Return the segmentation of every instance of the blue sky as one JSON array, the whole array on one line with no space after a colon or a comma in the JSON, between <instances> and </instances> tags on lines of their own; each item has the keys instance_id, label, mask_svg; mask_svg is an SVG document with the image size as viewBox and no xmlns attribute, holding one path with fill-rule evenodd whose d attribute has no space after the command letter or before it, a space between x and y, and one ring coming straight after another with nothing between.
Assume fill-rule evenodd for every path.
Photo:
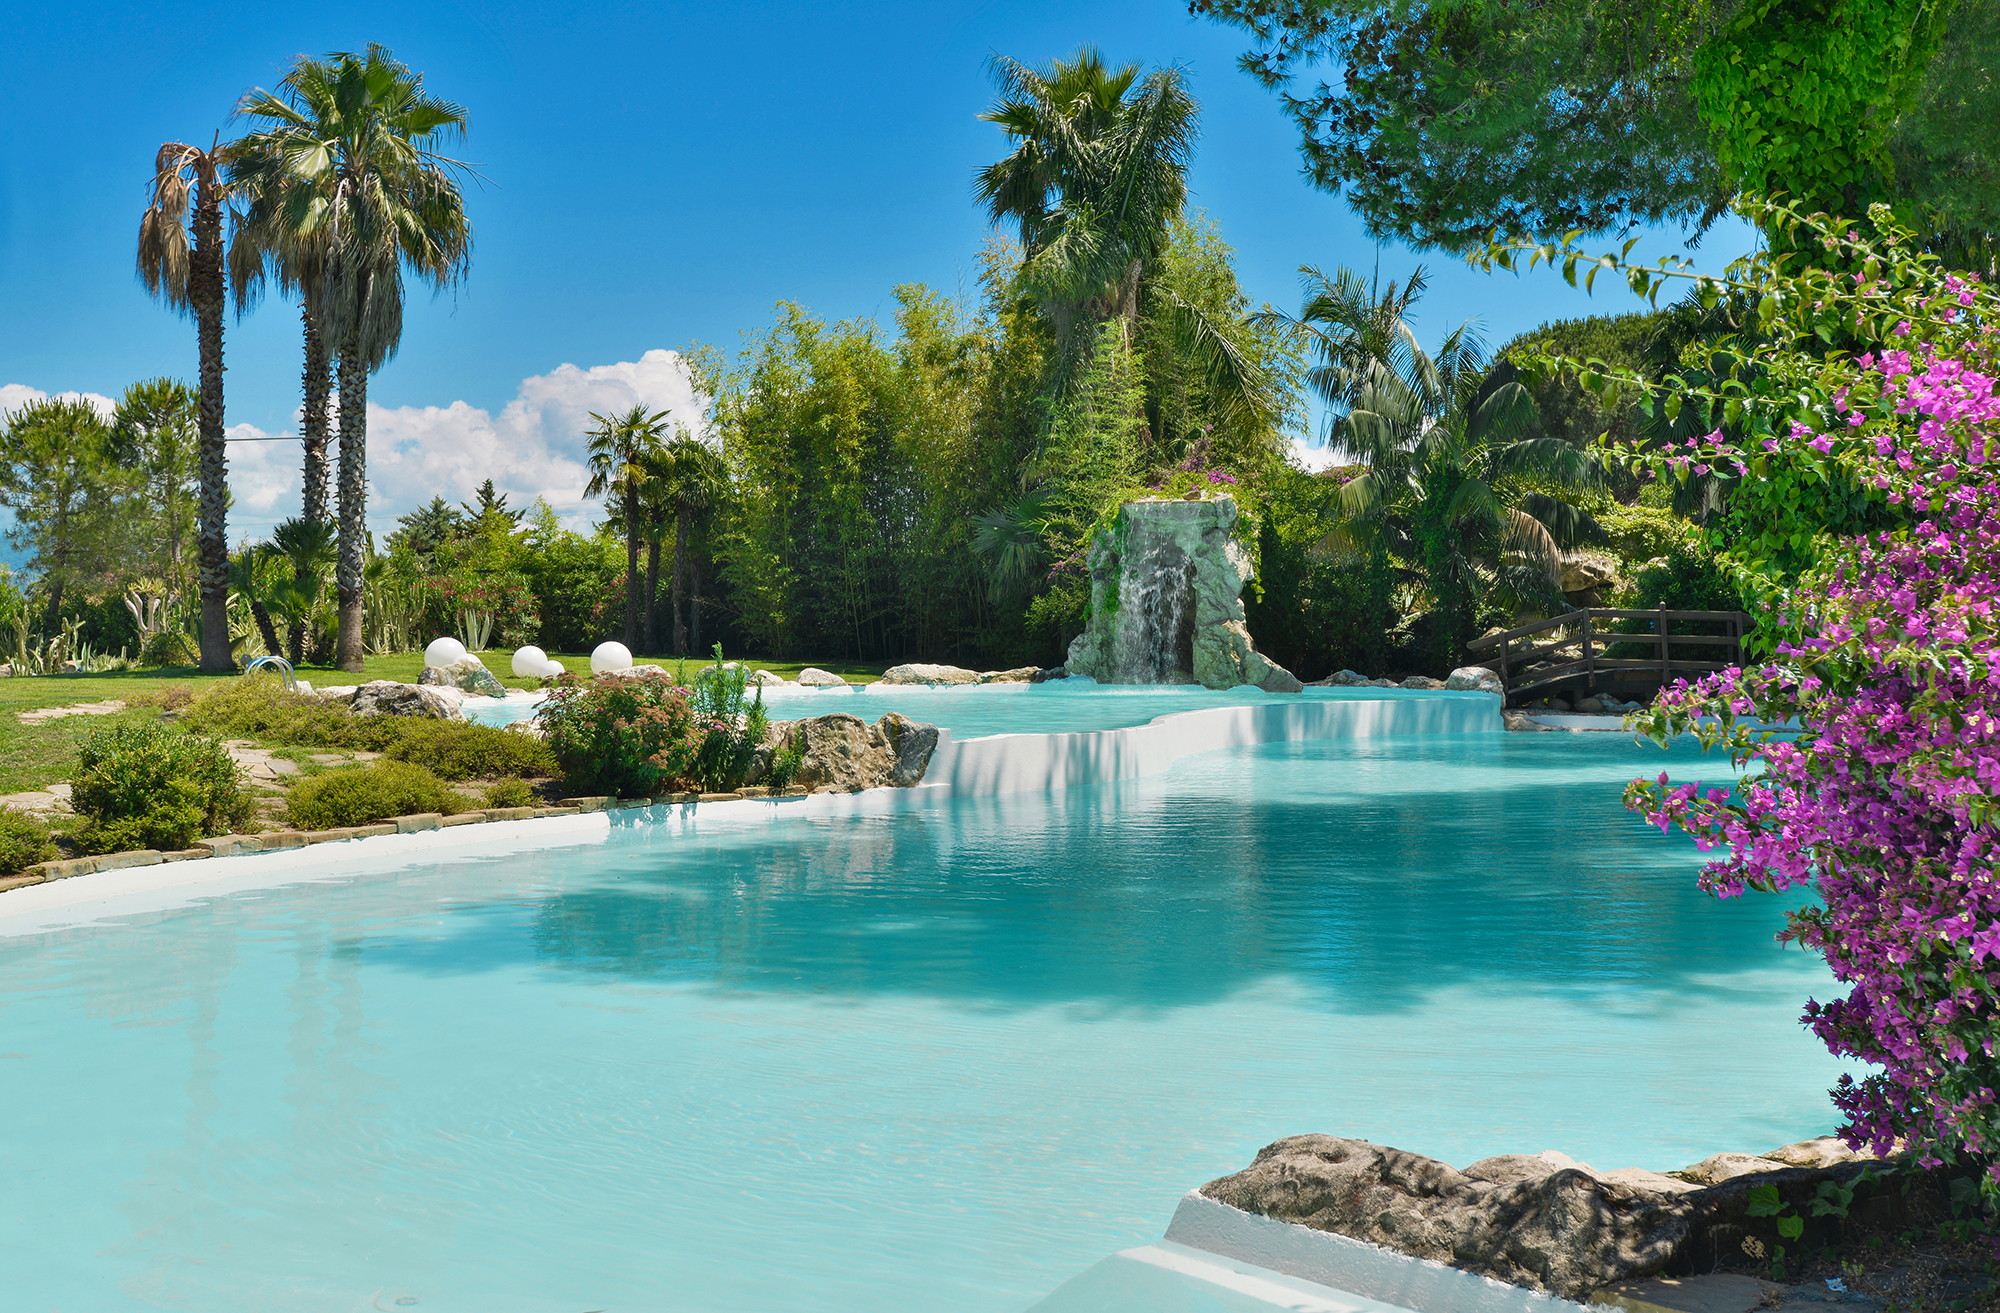
<instances>
[{"instance_id":1,"label":"blue sky","mask_svg":"<svg viewBox=\"0 0 2000 1313\"><path fill-rule=\"evenodd\" d=\"M194 373L192 328L147 299L133 274L132 247L152 156L163 139L210 140L245 89L276 84L294 56L382 42L470 113L463 153L485 178L468 196L477 242L468 281L439 301L414 298L401 352L370 384L376 525L437 493L459 499L487 472L522 499L545 493L568 515L584 516L576 458L582 411L633 399L685 409L672 352L699 341L731 349L784 298L827 318L887 315L893 285L912 281L970 294L986 221L969 197L972 172L1004 150L1000 132L976 118L993 96L983 63L996 50L1036 64L1092 41L1114 59L1183 64L1204 107L1204 136L1189 179L1192 196L1238 250L1240 278L1251 297L1296 309L1299 263L1373 265L1377 251L1343 203L1301 182L1295 134L1275 99L1234 67L1243 34L1189 17L1179 0L853 4L109 6L79 2L17 9L0 100L9 127L0 180L0 402L35 391L112 395L140 376ZM1421 259L1434 273L1419 325L1428 340L1467 316L1481 319L1495 344L1548 318L1635 308L1621 287L1588 300L1549 276L1480 275L1442 256L1383 250L1382 274L1400 277ZM296 308L273 300L227 331L227 416L235 436L292 431L299 365ZM231 447L238 502L231 534L257 533L297 509L296 448L280 441ZM1712 233L1700 256L1716 266L1745 249L1747 228ZM1657 253L1682 250L1676 233L1647 243Z\"/></svg>"}]
</instances>

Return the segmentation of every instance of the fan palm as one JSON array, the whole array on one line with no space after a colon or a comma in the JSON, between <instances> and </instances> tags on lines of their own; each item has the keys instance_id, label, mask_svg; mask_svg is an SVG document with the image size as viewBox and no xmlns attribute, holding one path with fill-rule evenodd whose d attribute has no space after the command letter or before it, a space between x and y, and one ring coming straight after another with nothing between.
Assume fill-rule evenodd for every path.
<instances>
[{"instance_id":1,"label":"fan palm","mask_svg":"<svg viewBox=\"0 0 2000 1313\"><path fill-rule=\"evenodd\" d=\"M1147 296L1154 297L1181 349L1201 362L1224 406L1264 411L1269 404L1264 380L1226 332L1169 289L1150 287L1145 275L1186 201L1185 174L1198 133L1199 109L1179 68L1158 69L1141 78L1137 63L1109 69L1098 50L1086 47L1040 71L998 55L989 64L1002 96L981 118L1001 126L1014 147L1008 156L978 172L974 191L994 222L1017 222L1024 254L1020 284L1048 321L1056 341L1051 364L1053 390L1062 395L1094 355L1101 326L1116 321L1129 342Z\"/></svg>"},{"instance_id":2,"label":"fan palm","mask_svg":"<svg viewBox=\"0 0 2000 1313\"><path fill-rule=\"evenodd\" d=\"M1254 318L1297 336L1315 362L1305 373L1305 383L1325 401L1329 428L1337 424L1378 364L1399 377L1416 378L1429 359L1421 350L1409 320L1411 310L1428 286L1427 272L1420 265L1400 287L1393 279L1385 290L1377 290L1356 271L1342 267L1330 278L1316 266L1300 266L1306 299L1297 319L1280 311L1265 311Z\"/></svg>"},{"instance_id":3,"label":"fan palm","mask_svg":"<svg viewBox=\"0 0 2000 1313\"><path fill-rule=\"evenodd\" d=\"M272 590L269 607L287 621L287 652L295 667L305 659L307 634L322 597L327 569L336 563L338 548L334 527L323 520L316 521L301 515L275 526L267 551L286 560L292 567L292 578Z\"/></svg>"},{"instance_id":4,"label":"fan palm","mask_svg":"<svg viewBox=\"0 0 2000 1313\"><path fill-rule=\"evenodd\" d=\"M230 563L226 527L227 479L224 440L223 323L226 282L223 226L228 188L222 173L227 148L213 142L207 151L182 142L166 142L157 151L148 205L142 216L137 246L137 269L148 292L195 320L198 345L198 453L200 486L197 543L197 575L201 606L201 671L216 674L233 669L228 617Z\"/></svg>"},{"instance_id":5,"label":"fan palm","mask_svg":"<svg viewBox=\"0 0 2000 1313\"><path fill-rule=\"evenodd\" d=\"M667 411L649 413L641 404L620 415L609 417L592 412L589 416L598 426L587 431L590 479L584 493L587 497L616 496L627 545L626 599L623 640L628 648L637 645L640 604L639 548L644 531L641 503L642 489L653 477L653 472L666 458Z\"/></svg>"},{"instance_id":6,"label":"fan palm","mask_svg":"<svg viewBox=\"0 0 2000 1313\"><path fill-rule=\"evenodd\" d=\"M719 450L682 430L667 444L664 458L657 463L649 487L660 504L670 513L675 530L671 586L671 603L674 653L684 656L690 652L684 609L688 536L694 519L720 502L728 487L726 466Z\"/></svg>"},{"instance_id":7,"label":"fan palm","mask_svg":"<svg viewBox=\"0 0 2000 1313\"><path fill-rule=\"evenodd\" d=\"M338 549L336 579L339 619L336 661L344 671L362 669L365 544L367 380L401 345L405 268L440 291L461 278L469 260L471 235L457 178L466 167L438 150L445 141L463 134L466 118L463 108L424 93L422 78L377 44L360 54L337 53L297 62L277 93L255 89L240 102L239 113L257 125L237 147L247 161L258 161L258 196L269 193L279 235L272 248L300 252L299 274L313 284L320 329L336 354L339 391Z\"/></svg>"}]
</instances>

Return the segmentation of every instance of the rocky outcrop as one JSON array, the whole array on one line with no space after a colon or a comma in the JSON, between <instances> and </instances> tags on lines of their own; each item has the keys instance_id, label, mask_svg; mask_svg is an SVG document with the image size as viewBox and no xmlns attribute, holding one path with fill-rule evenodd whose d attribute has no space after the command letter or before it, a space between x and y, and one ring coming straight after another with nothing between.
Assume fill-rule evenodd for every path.
<instances>
[{"instance_id":1,"label":"rocky outcrop","mask_svg":"<svg viewBox=\"0 0 2000 1313\"><path fill-rule=\"evenodd\" d=\"M395 681L380 680L363 683L353 693L349 707L354 714L379 714L426 717L441 719L463 719L459 690L439 687L406 684Z\"/></svg>"},{"instance_id":2,"label":"rocky outcrop","mask_svg":"<svg viewBox=\"0 0 2000 1313\"><path fill-rule=\"evenodd\" d=\"M506 696L507 690L476 655L469 654L443 667L426 666L417 681L420 686L432 686L453 688L476 695L499 698Z\"/></svg>"},{"instance_id":3,"label":"rocky outcrop","mask_svg":"<svg viewBox=\"0 0 2000 1313\"><path fill-rule=\"evenodd\" d=\"M911 787L921 782L938 742L939 730L892 711L872 725L853 715L838 712L793 722L772 722L747 782L754 784L763 777L777 754L796 751L802 759L792 782L815 792L851 792L880 787Z\"/></svg>"},{"instance_id":4,"label":"rocky outcrop","mask_svg":"<svg viewBox=\"0 0 2000 1313\"><path fill-rule=\"evenodd\" d=\"M1041 668L1030 666L997 671L980 672L977 681L981 684L1002 684L1042 682L1035 678L1042 673Z\"/></svg>"},{"instance_id":5,"label":"rocky outcrop","mask_svg":"<svg viewBox=\"0 0 2000 1313\"><path fill-rule=\"evenodd\" d=\"M839 676L818 668L809 667L801 670L796 682L801 686L817 688L828 687L847 687L847 681Z\"/></svg>"},{"instance_id":6,"label":"rocky outcrop","mask_svg":"<svg viewBox=\"0 0 2000 1313\"><path fill-rule=\"evenodd\" d=\"M1454 669L1443 684L1446 689L1456 691L1478 691L1504 695L1504 687L1498 674L1486 667L1472 666Z\"/></svg>"},{"instance_id":7,"label":"rocky outcrop","mask_svg":"<svg viewBox=\"0 0 2000 1313\"><path fill-rule=\"evenodd\" d=\"M1742 1253L1745 1240L1776 1241L1771 1216L1750 1216L1749 1192L1754 1186L1775 1185L1785 1207L1808 1222L1800 1253L1816 1241L1815 1229L1829 1225L1807 1215L1821 1183L1831 1179L1853 1188L1867 1163L1861 1156L1827 1141L1809 1141L1762 1156L1720 1155L1672 1175L1631 1168L1601 1171L1557 1153L1497 1156L1459 1170L1437 1160L1360 1140L1306 1134L1267 1145L1249 1168L1201 1187L1202 1195L1244 1211L1328 1231L1520 1286L1580 1301L1605 1285L1663 1273L1706 1271ZM1894 1206L1890 1187L1881 1202Z\"/></svg>"},{"instance_id":8,"label":"rocky outcrop","mask_svg":"<svg viewBox=\"0 0 2000 1313\"><path fill-rule=\"evenodd\" d=\"M978 672L947 665L914 663L894 666L885 671L879 682L885 685L967 685L982 682Z\"/></svg>"},{"instance_id":9,"label":"rocky outcrop","mask_svg":"<svg viewBox=\"0 0 2000 1313\"><path fill-rule=\"evenodd\" d=\"M1116 684L1202 684L1213 689L1254 685L1271 692L1298 692L1304 687L1296 677L1254 650L1239 593L1254 573L1247 552L1231 537L1239 515L1235 501L1227 496L1195 501L1149 499L1123 504L1111 527L1094 535L1089 550L1090 618L1085 632L1071 643L1066 663L1068 673Z\"/></svg>"},{"instance_id":10,"label":"rocky outcrop","mask_svg":"<svg viewBox=\"0 0 2000 1313\"><path fill-rule=\"evenodd\" d=\"M1447 685L1445 681L1441 681L1431 677L1420 675L1413 675L1404 679L1400 686L1406 690L1419 691L1434 691L1446 689Z\"/></svg>"}]
</instances>

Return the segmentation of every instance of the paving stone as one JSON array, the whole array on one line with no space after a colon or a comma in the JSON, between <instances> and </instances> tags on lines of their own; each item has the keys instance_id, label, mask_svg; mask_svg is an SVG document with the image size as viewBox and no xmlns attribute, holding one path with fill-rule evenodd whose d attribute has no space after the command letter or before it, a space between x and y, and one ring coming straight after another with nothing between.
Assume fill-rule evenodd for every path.
<instances>
[{"instance_id":1,"label":"paving stone","mask_svg":"<svg viewBox=\"0 0 2000 1313\"><path fill-rule=\"evenodd\" d=\"M64 879L94 873L97 869L97 857L84 857L73 859L60 859L42 863L26 869L23 873L38 872L47 880Z\"/></svg>"},{"instance_id":2,"label":"paving stone","mask_svg":"<svg viewBox=\"0 0 2000 1313\"><path fill-rule=\"evenodd\" d=\"M317 845L322 843L344 841L356 837L356 832L353 828L343 827L323 831L309 832L307 836L308 845Z\"/></svg>"},{"instance_id":3,"label":"paving stone","mask_svg":"<svg viewBox=\"0 0 2000 1313\"><path fill-rule=\"evenodd\" d=\"M103 702L74 704L64 707L36 709L17 713L17 719L23 724L31 725L76 716L98 716L115 714L126 709L126 703L121 700L108 700Z\"/></svg>"},{"instance_id":4,"label":"paving stone","mask_svg":"<svg viewBox=\"0 0 2000 1313\"><path fill-rule=\"evenodd\" d=\"M397 833L410 833L439 830L444 817L438 813L423 813L394 818L393 824Z\"/></svg>"},{"instance_id":5,"label":"paving stone","mask_svg":"<svg viewBox=\"0 0 2000 1313\"><path fill-rule=\"evenodd\" d=\"M266 833L260 836L260 842L264 850L300 849L309 846L309 835L304 831L278 831Z\"/></svg>"},{"instance_id":6,"label":"paving stone","mask_svg":"<svg viewBox=\"0 0 2000 1313\"><path fill-rule=\"evenodd\" d=\"M0 892L45 882L46 877L38 873L34 874L24 874L15 876L0 878Z\"/></svg>"},{"instance_id":7,"label":"paving stone","mask_svg":"<svg viewBox=\"0 0 2000 1313\"><path fill-rule=\"evenodd\" d=\"M258 837L245 835L229 835L213 838L198 840L196 846L208 849L213 857L224 857L242 855L261 851L262 845Z\"/></svg>"},{"instance_id":8,"label":"paving stone","mask_svg":"<svg viewBox=\"0 0 2000 1313\"><path fill-rule=\"evenodd\" d=\"M578 814L585 809L571 805L561 805L534 809L536 818L555 816L573 815Z\"/></svg>"},{"instance_id":9,"label":"paving stone","mask_svg":"<svg viewBox=\"0 0 2000 1313\"><path fill-rule=\"evenodd\" d=\"M650 797L640 797L641 798L618 799L609 809L627 810L647 808L654 804Z\"/></svg>"},{"instance_id":10,"label":"paving stone","mask_svg":"<svg viewBox=\"0 0 2000 1313\"><path fill-rule=\"evenodd\" d=\"M488 818L480 811L468 811L444 817L442 821L442 828L449 828L466 825L484 823Z\"/></svg>"},{"instance_id":11,"label":"paving stone","mask_svg":"<svg viewBox=\"0 0 2000 1313\"><path fill-rule=\"evenodd\" d=\"M705 792L698 795L698 801L706 803L738 800L739 795L733 792Z\"/></svg>"},{"instance_id":12,"label":"paving stone","mask_svg":"<svg viewBox=\"0 0 2000 1313\"><path fill-rule=\"evenodd\" d=\"M190 860L205 859L213 854L206 848L191 848L183 850L163 852L162 857L163 862L173 862Z\"/></svg>"},{"instance_id":13,"label":"paving stone","mask_svg":"<svg viewBox=\"0 0 2000 1313\"><path fill-rule=\"evenodd\" d=\"M352 833L355 838L376 837L394 834L399 832L399 827L393 823L379 823L373 825L353 827Z\"/></svg>"},{"instance_id":14,"label":"paving stone","mask_svg":"<svg viewBox=\"0 0 2000 1313\"><path fill-rule=\"evenodd\" d=\"M519 807L515 808L484 808L484 815L489 821L518 820L531 818L539 814L539 809L532 807Z\"/></svg>"},{"instance_id":15,"label":"paving stone","mask_svg":"<svg viewBox=\"0 0 2000 1313\"><path fill-rule=\"evenodd\" d=\"M581 812L591 812L605 810L614 800L608 796L584 796L561 799L561 806L575 809Z\"/></svg>"}]
</instances>

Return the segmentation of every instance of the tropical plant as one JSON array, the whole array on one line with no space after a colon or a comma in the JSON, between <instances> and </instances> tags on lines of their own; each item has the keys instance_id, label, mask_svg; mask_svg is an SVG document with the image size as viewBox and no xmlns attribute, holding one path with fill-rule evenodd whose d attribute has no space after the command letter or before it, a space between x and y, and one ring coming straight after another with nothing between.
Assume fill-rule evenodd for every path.
<instances>
[{"instance_id":1,"label":"tropical plant","mask_svg":"<svg viewBox=\"0 0 2000 1313\"><path fill-rule=\"evenodd\" d=\"M667 512L675 529L671 584L672 636L674 654L686 655L689 649L683 607L686 580L689 531L696 517L712 508L725 496L728 486L727 467L716 447L682 430L666 446L664 454L657 462L645 489L648 499ZM657 534L649 542L647 590L647 640L651 646L655 636L654 617L659 546Z\"/></svg>"},{"instance_id":2,"label":"tropical plant","mask_svg":"<svg viewBox=\"0 0 2000 1313\"><path fill-rule=\"evenodd\" d=\"M1533 399L1510 371L1494 372L1477 332L1467 323L1450 332L1434 355L1396 334L1383 339L1406 350L1401 368L1379 358L1353 363L1324 353L1311 377L1337 419L1333 439L1366 468L1344 483L1328 546L1340 557L1400 557L1432 600L1427 662L1440 671L1457 666L1490 591L1521 606L1552 610L1562 605L1558 586L1561 550L1602 536L1597 524L1572 500L1598 481L1595 459L1560 439L1526 435L1534 417ZM1337 334L1325 338L1323 348L1352 346Z\"/></svg>"},{"instance_id":3,"label":"tropical plant","mask_svg":"<svg viewBox=\"0 0 2000 1313\"><path fill-rule=\"evenodd\" d=\"M620 415L610 417L589 413L598 426L587 431L590 478L585 490L586 497L610 496L618 498L627 547L626 592L623 640L628 647L637 646L640 603L639 547L644 535L641 507L642 491L666 456L667 411L648 412L643 403Z\"/></svg>"},{"instance_id":4,"label":"tropical plant","mask_svg":"<svg viewBox=\"0 0 2000 1313\"><path fill-rule=\"evenodd\" d=\"M1002 96L981 118L1002 127L1013 147L1008 156L978 172L974 192L996 223L1017 222L1023 254L1018 283L1046 316L1054 336L1050 381L1053 394L1062 395L1098 352L1098 325L1115 320L1130 343L1149 295L1185 351L1203 360L1219 405L1261 411L1269 406L1263 378L1231 332L1170 288L1148 284L1147 274L1185 205L1185 174L1198 133L1199 109L1179 68L1158 69L1142 78L1137 63L1109 69L1098 51L1088 46L1040 71L998 55L989 64Z\"/></svg>"},{"instance_id":5,"label":"tropical plant","mask_svg":"<svg viewBox=\"0 0 2000 1313\"><path fill-rule=\"evenodd\" d=\"M201 669L217 674L232 669L228 615L229 552L225 522L228 496L224 439L223 316L226 288L223 219L227 188L220 170L226 153L218 143L205 151L185 143L167 142L157 152L148 205L142 217L137 246L138 271L147 290L196 322L198 346L200 505L198 545L198 578L201 602Z\"/></svg>"},{"instance_id":6,"label":"tropical plant","mask_svg":"<svg viewBox=\"0 0 2000 1313\"><path fill-rule=\"evenodd\" d=\"M285 560L292 568L291 578L281 581L270 589L268 605L287 622L287 654L295 666L306 660L308 636L315 630L322 607L326 578L338 554L333 525L304 515L283 521L275 527L266 551Z\"/></svg>"},{"instance_id":7,"label":"tropical plant","mask_svg":"<svg viewBox=\"0 0 2000 1313\"><path fill-rule=\"evenodd\" d=\"M237 112L255 125L235 149L260 169L254 193L272 198L269 221L281 230L268 241L272 249L313 252L296 266L300 276L316 282L320 328L337 354L339 394L338 551L336 577L339 624L335 661L342 670L361 671L364 651L363 610L366 557L366 393L368 376L394 354L401 340L404 268L441 291L462 277L469 260L471 235L458 182L465 166L439 152L441 144L464 132L464 109L425 93L422 78L377 44L362 53L298 60L276 93L257 89L243 97Z\"/></svg>"},{"instance_id":8,"label":"tropical plant","mask_svg":"<svg viewBox=\"0 0 2000 1313\"><path fill-rule=\"evenodd\" d=\"M257 547L246 547L232 557L230 575L231 592L247 604L266 652L274 656L283 655L285 649L278 635L271 608L275 591L280 583L271 553Z\"/></svg>"}]
</instances>

